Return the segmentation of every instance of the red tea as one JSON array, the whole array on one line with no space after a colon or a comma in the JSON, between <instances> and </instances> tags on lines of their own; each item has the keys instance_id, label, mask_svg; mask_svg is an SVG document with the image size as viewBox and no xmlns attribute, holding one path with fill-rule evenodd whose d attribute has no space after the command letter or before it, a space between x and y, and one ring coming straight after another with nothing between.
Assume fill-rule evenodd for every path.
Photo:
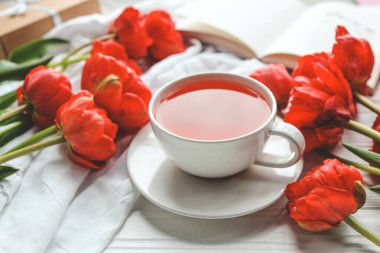
<instances>
[{"instance_id":1,"label":"red tea","mask_svg":"<svg viewBox=\"0 0 380 253\"><path fill-rule=\"evenodd\" d=\"M189 84L184 87L179 89L167 97L160 103L156 109L155 118L161 126L170 132L183 137L199 140L221 140L233 138L244 135L255 130L264 124L271 114L270 108L266 101L255 91L241 84L223 81L204 81Z\"/></svg>"}]
</instances>

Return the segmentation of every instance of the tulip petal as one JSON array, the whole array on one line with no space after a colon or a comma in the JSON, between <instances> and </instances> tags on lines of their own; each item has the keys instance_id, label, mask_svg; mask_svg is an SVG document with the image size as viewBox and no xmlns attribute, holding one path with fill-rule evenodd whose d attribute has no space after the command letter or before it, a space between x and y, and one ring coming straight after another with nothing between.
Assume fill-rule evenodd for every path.
<instances>
[{"instance_id":1,"label":"tulip petal","mask_svg":"<svg viewBox=\"0 0 380 253\"><path fill-rule=\"evenodd\" d=\"M275 96L277 103L281 106L286 105L290 96L290 92L292 87L292 80L289 74L284 66L279 64L271 64L264 67L256 70L249 76L261 82L270 89Z\"/></svg>"},{"instance_id":2,"label":"tulip petal","mask_svg":"<svg viewBox=\"0 0 380 253\"><path fill-rule=\"evenodd\" d=\"M138 10L131 7L128 7L115 19L111 27L111 32L116 32L118 38L121 43L124 47L130 57L135 58L142 58L146 56L148 47L153 43L152 39L148 35L146 31L143 26L145 16L138 11Z\"/></svg>"},{"instance_id":3,"label":"tulip petal","mask_svg":"<svg viewBox=\"0 0 380 253\"><path fill-rule=\"evenodd\" d=\"M35 125L41 129L44 129L50 126L54 125L54 120L52 120L52 118L36 112L33 112L32 115L32 119L34 123L35 121Z\"/></svg>"},{"instance_id":4,"label":"tulip petal","mask_svg":"<svg viewBox=\"0 0 380 253\"><path fill-rule=\"evenodd\" d=\"M354 167L345 165L339 161L335 159L326 159L322 165L316 167L311 171L306 174L305 177L298 181L288 185L285 190L285 194L291 203L298 199L305 196L312 190L317 187L324 186L329 186L345 190L351 192L353 195L354 189L355 181L364 182L363 178L358 170Z\"/></svg>"},{"instance_id":5,"label":"tulip petal","mask_svg":"<svg viewBox=\"0 0 380 253\"><path fill-rule=\"evenodd\" d=\"M318 148L324 148L328 149L334 146L338 143L339 143L342 137L343 133L343 129L339 127L331 126L322 126L324 127L308 128L301 128L300 130L304 137L306 142L305 153L307 153Z\"/></svg>"},{"instance_id":6,"label":"tulip petal","mask_svg":"<svg viewBox=\"0 0 380 253\"><path fill-rule=\"evenodd\" d=\"M350 35L346 29L342 26L338 26L336 32L336 42L333 47L332 54L332 60L342 71L345 77L351 85L354 90L364 95L368 94L370 90L367 85L367 82L371 75L374 64L374 55L370 45L368 41L364 39L359 39L354 37Z\"/></svg>"},{"instance_id":7,"label":"tulip petal","mask_svg":"<svg viewBox=\"0 0 380 253\"><path fill-rule=\"evenodd\" d=\"M55 116L60 106L64 103L69 100L72 95L71 90L71 85L69 79L64 74L53 69L42 66L40 66L31 70L27 75L22 86L18 88L16 93L17 95L19 104L31 104L30 108L32 108L33 122L39 127L44 128L53 124L54 122Z\"/></svg>"},{"instance_id":8,"label":"tulip petal","mask_svg":"<svg viewBox=\"0 0 380 253\"><path fill-rule=\"evenodd\" d=\"M109 119L105 110L97 107L94 102L92 94L87 91L81 91L76 94L67 102L61 106L57 113L56 122L56 126L66 139L70 157L73 161L84 166L95 169L99 169L104 166L105 162L115 153L116 147L114 140L117 132L118 126Z\"/></svg>"},{"instance_id":9,"label":"tulip petal","mask_svg":"<svg viewBox=\"0 0 380 253\"><path fill-rule=\"evenodd\" d=\"M97 109L93 109L103 118L104 126L105 126L104 130L104 134L108 136L112 139L115 139L118 129L118 125L114 124L108 117L108 116L107 112L102 109L98 108L95 108Z\"/></svg>"},{"instance_id":10,"label":"tulip petal","mask_svg":"<svg viewBox=\"0 0 380 253\"><path fill-rule=\"evenodd\" d=\"M70 149L68 153L69 153L69 157L76 163L80 165L84 166L88 168L95 169L97 170L103 168L105 164L105 162L93 162L86 160L83 158L77 155L74 151Z\"/></svg>"},{"instance_id":11,"label":"tulip petal","mask_svg":"<svg viewBox=\"0 0 380 253\"><path fill-rule=\"evenodd\" d=\"M110 56L116 59L117 60L122 62L127 66L131 68L138 74L142 74L142 71L136 61L129 58L123 46L112 39L104 41L94 41L92 45L91 55L94 56L99 53L105 55Z\"/></svg>"},{"instance_id":12,"label":"tulip petal","mask_svg":"<svg viewBox=\"0 0 380 253\"><path fill-rule=\"evenodd\" d=\"M375 130L380 132L380 116L377 116L375 122L373 124L372 128L375 129ZM374 141L373 143L372 150L373 152L380 153L380 142Z\"/></svg>"},{"instance_id":13,"label":"tulip petal","mask_svg":"<svg viewBox=\"0 0 380 253\"><path fill-rule=\"evenodd\" d=\"M77 108L73 108L68 110L63 114L60 120L60 125L63 126L63 134L66 140L73 146L74 150L81 145L97 142L102 136L104 132L104 121L101 116L94 112L90 110L84 110Z\"/></svg>"},{"instance_id":14,"label":"tulip petal","mask_svg":"<svg viewBox=\"0 0 380 253\"><path fill-rule=\"evenodd\" d=\"M152 96L152 94L149 88L139 80L138 81L131 85L131 86L127 91L128 93L132 93L135 94L141 98L144 102L146 107L148 107L149 102Z\"/></svg>"},{"instance_id":15,"label":"tulip petal","mask_svg":"<svg viewBox=\"0 0 380 253\"><path fill-rule=\"evenodd\" d=\"M147 108L152 94L148 87L144 85L140 78L132 69L113 58L100 54L96 54L87 61L83 69L82 82L82 88L86 89L94 93L95 98L95 102L103 108L107 110L111 119L120 125L124 131L133 131L142 126L148 121L147 112Z\"/></svg>"},{"instance_id":16,"label":"tulip petal","mask_svg":"<svg viewBox=\"0 0 380 253\"><path fill-rule=\"evenodd\" d=\"M294 125L297 127L311 127L316 126L315 121L324 107L325 103L329 97L329 95L322 91L313 87L296 87L292 90L289 110L284 116L285 121Z\"/></svg>"},{"instance_id":17,"label":"tulip petal","mask_svg":"<svg viewBox=\"0 0 380 253\"><path fill-rule=\"evenodd\" d=\"M314 62L318 62L324 66L328 66L329 65L328 60L329 62L330 55L326 53L317 53L310 55L306 55L302 57L299 58L297 67L293 70L292 77L294 78L298 76L303 76L309 78L315 78L317 77L314 70Z\"/></svg>"},{"instance_id":18,"label":"tulip petal","mask_svg":"<svg viewBox=\"0 0 380 253\"><path fill-rule=\"evenodd\" d=\"M141 127L148 121L148 117L147 108L143 100L138 96L132 93L124 93L118 110L110 112L110 116L113 121L120 125L123 130L128 131L133 131Z\"/></svg>"},{"instance_id":19,"label":"tulip petal","mask_svg":"<svg viewBox=\"0 0 380 253\"><path fill-rule=\"evenodd\" d=\"M152 38L153 44L149 47L149 51L152 57L157 60L161 60L173 54L180 53L185 50L185 46L180 33L175 29L175 25L168 13L162 10L155 10L148 14L145 21L144 26L150 38Z\"/></svg>"},{"instance_id":20,"label":"tulip petal","mask_svg":"<svg viewBox=\"0 0 380 253\"><path fill-rule=\"evenodd\" d=\"M104 55L99 53L86 60L85 64L82 70L82 74L81 85L82 89L88 90L94 94L97 89L99 83L108 76L112 74L118 78L123 83L124 78L127 74L127 67L123 62L116 59L110 56Z\"/></svg>"},{"instance_id":21,"label":"tulip petal","mask_svg":"<svg viewBox=\"0 0 380 253\"><path fill-rule=\"evenodd\" d=\"M347 101L347 104L352 104L353 102L353 98L351 90L349 84L344 77L342 72L341 71L335 64L331 63L330 64L329 69L323 66L319 63L315 63L314 67L315 71L316 74L321 81L323 83L331 90L332 94L341 96L341 97Z\"/></svg>"},{"instance_id":22,"label":"tulip petal","mask_svg":"<svg viewBox=\"0 0 380 253\"><path fill-rule=\"evenodd\" d=\"M114 154L116 150L116 146L112 138L108 137L107 135L103 135L99 140L93 143L86 144L82 145L76 145L76 147L72 147L76 154L86 160L93 161L100 161L109 159Z\"/></svg>"},{"instance_id":23,"label":"tulip petal","mask_svg":"<svg viewBox=\"0 0 380 253\"><path fill-rule=\"evenodd\" d=\"M91 54L93 56L99 53L109 56L114 57L115 59L127 61L129 59L127 54L122 45L118 43L114 40L110 39L105 41L101 41L97 40L92 43L92 47Z\"/></svg>"},{"instance_id":24,"label":"tulip petal","mask_svg":"<svg viewBox=\"0 0 380 253\"><path fill-rule=\"evenodd\" d=\"M323 231L336 227L336 225L332 225L328 223L323 221L319 221L307 220L308 221L302 220L304 221L296 221L299 226L305 230L313 232L318 232Z\"/></svg>"},{"instance_id":25,"label":"tulip petal","mask_svg":"<svg viewBox=\"0 0 380 253\"><path fill-rule=\"evenodd\" d=\"M110 111L115 110L117 110L120 103L120 101L122 94L122 85L120 81L116 81L111 83L106 87L102 89L97 91L94 96L94 99L96 103L97 104L105 109Z\"/></svg>"},{"instance_id":26,"label":"tulip petal","mask_svg":"<svg viewBox=\"0 0 380 253\"><path fill-rule=\"evenodd\" d=\"M290 216L299 223L302 227L312 231L322 231L331 228L327 225L335 226L350 214L356 211L356 200L351 192L327 186L322 186L316 188L309 192L306 196L296 200L290 212Z\"/></svg>"},{"instance_id":27,"label":"tulip petal","mask_svg":"<svg viewBox=\"0 0 380 253\"><path fill-rule=\"evenodd\" d=\"M332 60L331 55L323 53L317 54L304 56L299 59L299 66L293 71L293 88L290 99L290 104L284 116L285 121L296 126L300 129L307 129L306 133L310 139L307 151L311 151L313 147L317 148L323 146L321 135L316 130L321 127L327 127L331 129L344 126L354 115L355 111L351 89L341 70ZM336 143L333 138L329 138L329 144ZM312 131L315 130L316 134L313 136ZM340 139L340 133L335 139Z\"/></svg>"},{"instance_id":28,"label":"tulip petal","mask_svg":"<svg viewBox=\"0 0 380 253\"><path fill-rule=\"evenodd\" d=\"M136 74L140 75L144 72L142 70L136 61L132 59L128 59L130 60L125 61L125 64L129 67L134 70Z\"/></svg>"}]
</instances>

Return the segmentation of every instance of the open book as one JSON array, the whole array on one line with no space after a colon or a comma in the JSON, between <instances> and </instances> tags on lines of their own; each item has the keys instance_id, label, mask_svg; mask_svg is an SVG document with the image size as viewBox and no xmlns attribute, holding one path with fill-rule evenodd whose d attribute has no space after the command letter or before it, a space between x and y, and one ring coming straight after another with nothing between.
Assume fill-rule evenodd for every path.
<instances>
[{"instance_id":1,"label":"open book","mask_svg":"<svg viewBox=\"0 0 380 253\"><path fill-rule=\"evenodd\" d=\"M378 83L380 72L380 7L368 7L336 2L328 2L320 3L310 7L306 5L300 0L197 0L181 7L174 12L181 18L177 25L177 29L183 32L185 36L195 37L207 42L222 46L240 56L247 58L257 57L268 63L281 63L290 68L294 68L299 57L308 54L324 51L331 52L335 39L335 30L337 25L344 25L352 35L369 41L375 55L375 65L368 85L374 89Z\"/></svg>"}]
</instances>

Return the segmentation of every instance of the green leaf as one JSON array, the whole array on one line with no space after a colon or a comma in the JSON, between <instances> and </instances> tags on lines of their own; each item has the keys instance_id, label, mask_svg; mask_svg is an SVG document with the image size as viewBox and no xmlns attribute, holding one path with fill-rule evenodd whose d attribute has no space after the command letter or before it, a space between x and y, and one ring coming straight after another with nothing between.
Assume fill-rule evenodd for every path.
<instances>
[{"instance_id":1,"label":"green leaf","mask_svg":"<svg viewBox=\"0 0 380 253\"><path fill-rule=\"evenodd\" d=\"M43 58L31 60L27 62L19 64L15 66L3 69L0 69L0 82L7 80L23 80L27 73L32 69L37 66L42 65L46 65L53 58L51 57L45 57Z\"/></svg>"},{"instance_id":2,"label":"green leaf","mask_svg":"<svg viewBox=\"0 0 380 253\"><path fill-rule=\"evenodd\" d=\"M359 157L368 162L372 165L378 167L380 167L380 154L373 152L347 144L343 144L344 147Z\"/></svg>"},{"instance_id":3,"label":"green leaf","mask_svg":"<svg viewBox=\"0 0 380 253\"><path fill-rule=\"evenodd\" d=\"M378 185L376 185L369 188L370 190L380 195L380 184Z\"/></svg>"},{"instance_id":4,"label":"green leaf","mask_svg":"<svg viewBox=\"0 0 380 253\"><path fill-rule=\"evenodd\" d=\"M22 45L18 47L11 52L9 56L9 60L15 63L23 63L46 57L47 54L55 49L59 48L68 43L68 41L62 39L56 38L49 38L47 39L37 39Z\"/></svg>"},{"instance_id":5,"label":"green leaf","mask_svg":"<svg viewBox=\"0 0 380 253\"><path fill-rule=\"evenodd\" d=\"M32 121L31 116L30 114L24 115L26 114L19 114L15 115L3 121L0 121L0 126L3 126L8 125L15 122L22 121L30 121L30 122Z\"/></svg>"},{"instance_id":6,"label":"green leaf","mask_svg":"<svg viewBox=\"0 0 380 253\"><path fill-rule=\"evenodd\" d=\"M13 68L17 66L19 64L10 61L8 60L1 59L0 62L0 71L8 70Z\"/></svg>"},{"instance_id":7,"label":"green leaf","mask_svg":"<svg viewBox=\"0 0 380 253\"><path fill-rule=\"evenodd\" d=\"M24 120L26 121L21 121L14 123L15 124L5 129L0 132L0 147L2 147L10 141L24 133L29 130L32 126L33 125L31 120Z\"/></svg>"},{"instance_id":8,"label":"green leaf","mask_svg":"<svg viewBox=\"0 0 380 253\"><path fill-rule=\"evenodd\" d=\"M0 110L4 110L6 109L15 102L17 98L16 91L12 91L0 96Z\"/></svg>"},{"instance_id":9,"label":"green leaf","mask_svg":"<svg viewBox=\"0 0 380 253\"><path fill-rule=\"evenodd\" d=\"M54 52L60 47L67 44L68 41L57 38L50 38L48 39L40 39L21 45L11 52L8 60L0 60L0 82L7 80L23 80L27 73L33 68L39 65L46 65L53 58Z\"/></svg>"},{"instance_id":10,"label":"green leaf","mask_svg":"<svg viewBox=\"0 0 380 253\"><path fill-rule=\"evenodd\" d=\"M17 172L19 170L10 166L2 165L0 165L0 181L4 180L7 177Z\"/></svg>"}]
</instances>

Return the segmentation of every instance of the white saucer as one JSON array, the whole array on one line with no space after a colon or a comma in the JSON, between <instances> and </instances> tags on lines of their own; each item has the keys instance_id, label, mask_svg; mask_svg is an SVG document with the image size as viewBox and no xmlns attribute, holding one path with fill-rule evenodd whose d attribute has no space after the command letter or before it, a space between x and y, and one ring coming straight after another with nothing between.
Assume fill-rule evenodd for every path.
<instances>
[{"instance_id":1,"label":"white saucer","mask_svg":"<svg viewBox=\"0 0 380 253\"><path fill-rule=\"evenodd\" d=\"M185 216L209 219L220 219L240 216L252 213L267 207L281 197L287 184L297 180L303 168L303 159L296 164L286 169L276 169L253 165L252 167L236 175L221 179L206 179L193 176L182 171L174 166L166 157L153 134L149 123L136 135L129 148L127 161L129 173L132 181L139 191L151 202L164 209ZM290 152L288 143L283 139L272 136L266 147L277 154L281 154Z\"/></svg>"}]
</instances>

